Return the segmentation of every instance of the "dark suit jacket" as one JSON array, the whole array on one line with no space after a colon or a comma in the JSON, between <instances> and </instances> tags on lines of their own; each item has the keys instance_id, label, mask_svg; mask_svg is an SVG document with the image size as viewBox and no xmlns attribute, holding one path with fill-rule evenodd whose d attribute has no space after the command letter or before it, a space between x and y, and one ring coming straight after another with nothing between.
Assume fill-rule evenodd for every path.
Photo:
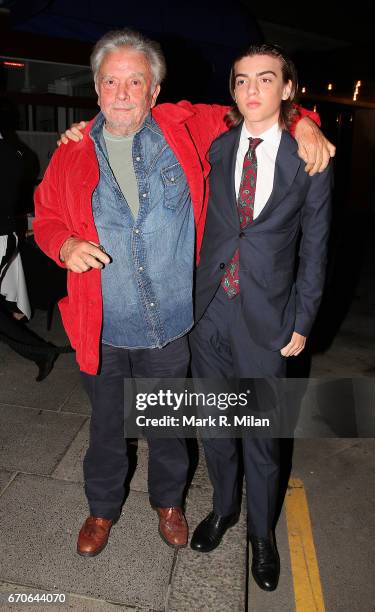
<instances>
[{"instance_id":1,"label":"dark suit jacket","mask_svg":"<svg viewBox=\"0 0 375 612\"><path fill-rule=\"evenodd\" d=\"M296 142L287 131L283 131L276 161L273 190L269 199L259 216L241 232L236 202L234 178L236 157L242 124L216 139L210 150L210 161L212 168L210 176L210 194L205 231L196 281L196 322L200 319L218 288L221 278L237 247L240 249L240 296L233 299L241 299L244 315L251 335L256 343L270 350L278 350L289 342L294 330L305 336L309 334L320 303L324 282L330 219L330 208L332 173L330 165L324 172L311 177L304 171L304 163L298 156Z\"/></svg>"}]
</instances>

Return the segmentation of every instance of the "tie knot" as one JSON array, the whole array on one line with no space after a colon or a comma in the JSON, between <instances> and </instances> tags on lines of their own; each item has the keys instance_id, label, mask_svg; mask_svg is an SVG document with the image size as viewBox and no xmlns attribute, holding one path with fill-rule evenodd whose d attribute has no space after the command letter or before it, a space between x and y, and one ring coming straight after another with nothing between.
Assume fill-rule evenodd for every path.
<instances>
[{"instance_id":1,"label":"tie knot","mask_svg":"<svg viewBox=\"0 0 375 612\"><path fill-rule=\"evenodd\" d=\"M256 147L262 142L263 142L263 139L259 138L255 138L249 137L249 152L254 151L255 151Z\"/></svg>"}]
</instances>

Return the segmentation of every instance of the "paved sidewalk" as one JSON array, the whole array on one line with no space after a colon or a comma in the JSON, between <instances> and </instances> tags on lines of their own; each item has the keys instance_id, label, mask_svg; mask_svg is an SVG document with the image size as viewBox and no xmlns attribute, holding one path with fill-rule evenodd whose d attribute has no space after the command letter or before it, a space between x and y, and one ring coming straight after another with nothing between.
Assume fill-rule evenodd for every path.
<instances>
[{"instance_id":1,"label":"paved sidewalk","mask_svg":"<svg viewBox=\"0 0 375 612\"><path fill-rule=\"evenodd\" d=\"M77 532L88 511L83 489L82 460L87 446L90 409L88 401L81 387L78 371L73 354L60 356L51 374L41 383L35 383L36 366L18 356L2 343L0 349L0 503L1 525L0 560L0 590L4 592L16 591L23 593L47 591L69 594L69 607L64 604L63 609L98 611L116 609L186 611L198 610L239 611L244 609L246 596L246 541L245 512L238 524L226 535L224 545L209 555L202 555L187 548L177 552L165 545L158 534L158 520L148 501L147 486L147 445L142 441L133 444L131 454L137 466L130 484L130 492L119 521L112 530L108 545L101 555L92 559L84 559L75 553ZM187 498L186 515L192 530L211 508L211 491L204 460L200 460ZM32 323L33 329L55 343L66 343L57 314L51 333L45 330L45 313L38 310ZM12 605L11 610L37 610L40 606L22 604L17 607ZM62 607L47 605L48 610L56 609L61 611Z\"/></svg>"},{"instance_id":2,"label":"paved sidewalk","mask_svg":"<svg viewBox=\"0 0 375 612\"><path fill-rule=\"evenodd\" d=\"M41 383L34 382L37 371L35 365L21 358L4 345L0 344L0 591L25 593L46 591L69 594L69 603L62 606L14 605L3 609L23 611L71 609L78 611L105 612L118 609L175 612L243 612L307 612L302 601L296 604L286 518L284 509L276 531L282 564L279 588L275 593L263 593L250 578L247 589L247 554L244 512L238 525L227 533L222 546L209 555L201 555L188 548L175 552L162 542L157 532L157 516L150 508L147 492L147 448L143 442L132 446L137 465L120 521L114 528L107 548L95 559L83 559L75 553L77 532L87 512L82 480L82 459L87 445L90 410L87 398L81 388L74 354L60 356L51 375ZM375 440L338 439L297 440L295 450L292 476L301 479L306 490L326 612L374 612L375 591L373 587L375 478L374 466ZM373 376L375 339L373 281L373 272L359 286L349 314L329 350L313 358L311 376L316 377ZM188 494L186 513L192 531L211 506L211 489L204 462L201 458ZM66 343L57 312L51 332L46 332L46 314L38 310L30 327L56 344Z\"/></svg>"}]
</instances>

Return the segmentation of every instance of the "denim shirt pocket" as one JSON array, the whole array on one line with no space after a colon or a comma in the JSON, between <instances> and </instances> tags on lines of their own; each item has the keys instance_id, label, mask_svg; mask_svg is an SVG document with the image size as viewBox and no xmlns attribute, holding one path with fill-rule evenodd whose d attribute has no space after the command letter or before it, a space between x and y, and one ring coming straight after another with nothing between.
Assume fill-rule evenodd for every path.
<instances>
[{"instance_id":1,"label":"denim shirt pocket","mask_svg":"<svg viewBox=\"0 0 375 612\"><path fill-rule=\"evenodd\" d=\"M161 174L164 187L164 205L170 209L175 210L181 201L181 196L183 191L186 186L186 179L182 168L179 162L178 162L161 170Z\"/></svg>"}]
</instances>

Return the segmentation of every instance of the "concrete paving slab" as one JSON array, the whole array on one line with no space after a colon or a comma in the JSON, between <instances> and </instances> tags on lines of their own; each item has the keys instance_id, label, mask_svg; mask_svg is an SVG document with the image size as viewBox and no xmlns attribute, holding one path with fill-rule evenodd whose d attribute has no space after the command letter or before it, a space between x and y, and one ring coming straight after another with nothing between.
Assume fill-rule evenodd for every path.
<instances>
[{"instance_id":1,"label":"concrete paving slab","mask_svg":"<svg viewBox=\"0 0 375 612\"><path fill-rule=\"evenodd\" d=\"M358 376L366 376L369 366L374 366L374 343L364 348L360 348L355 344L344 344L336 339L327 352L314 356L310 374L313 377L320 377L331 376L347 378Z\"/></svg>"},{"instance_id":2,"label":"concrete paving slab","mask_svg":"<svg viewBox=\"0 0 375 612\"><path fill-rule=\"evenodd\" d=\"M54 478L76 482L83 482L83 468L82 470L83 461L89 442L89 430L90 422L88 418L77 434L66 453L52 474ZM148 447L140 444L137 448L137 443L129 443L132 462L136 457L137 463L136 468L130 483L130 488L135 491L148 492L147 478L148 468Z\"/></svg>"},{"instance_id":3,"label":"concrete paving slab","mask_svg":"<svg viewBox=\"0 0 375 612\"><path fill-rule=\"evenodd\" d=\"M147 444L139 443L143 441L138 440L137 461L137 466L131 481L130 484L130 488L134 490L147 492L148 460L148 448ZM200 450L199 461L195 471L191 486L195 487L206 488L212 493L212 486L209 480L203 449Z\"/></svg>"},{"instance_id":4,"label":"concrete paving slab","mask_svg":"<svg viewBox=\"0 0 375 612\"><path fill-rule=\"evenodd\" d=\"M83 460L88 446L90 421L87 417L86 420L71 443L67 451L51 474L53 478L83 483Z\"/></svg>"},{"instance_id":5,"label":"concrete paving slab","mask_svg":"<svg viewBox=\"0 0 375 612\"><path fill-rule=\"evenodd\" d=\"M85 418L78 415L62 414L46 411L42 411L16 406L0 405L0 466L6 469L27 472L49 474L53 471L79 430Z\"/></svg>"},{"instance_id":6,"label":"concrete paving slab","mask_svg":"<svg viewBox=\"0 0 375 612\"><path fill-rule=\"evenodd\" d=\"M2 491L14 476L17 472L7 471L9 470L0 469L0 495Z\"/></svg>"},{"instance_id":7,"label":"concrete paving slab","mask_svg":"<svg viewBox=\"0 0 375 612\"><path fill-rule=\"evenodd\" d=\"M85 559L76 554L76 539L78 530L87 512L82 485L33 475L18 475L11 485L0 498L0 510L4 518L2 522L3 535L0 553L1 561L0 580L10 583L23 584L51 591L69 592L124 605L163 610L175 552L161 541L157 528L157 515L150 507L147 494L134 491L130 493L120 520L114 527L107 547L97 558Z\"/></svg>"},{"instance_id":8,"label":"concrete paving slab","mask_svg":"<svg viewBox=\"0 0 375 612\"><path fill-rule=\"evenodd\" d=\"M45 409L59 411L71 394L77 383L78 373L76 369L64 368L58 369L54 368L47 378L41 382L36 382L35 378L38 372L35 364L20 357L20 361L16 367L10 362L0 364L0 403L19 405L41 409Z\"/></svg>"},{"instance_id":9,"label":"concrete paving slab","mask_svg":"<svg viewBox=\"0 0 375 612\"><path fill-rule=\"evenodd\" d=\"M242 512L239 523L226 533L220 546L215 550L207 554L197 553L189 547L179 551L172 579L170 592L166 608L167 612L194 612L200 610L211 612L241 612L245 609L246 587L246 521L245 512ZM191 488L188 495L186 514L192 534L196 526L207 514L211 508L211 493L205 488Z\"/></svg>"},{"instance_id":10,"label":"concrete paving slab","mask_svg":"<svg viewBox=\"0 0 375 612\"><path fill-rule=\"evenodd\" d=\"M138 438L140 439L133 441L139 446L137 447L142 448L146 450L148 449L148 443L146 439L144 438Z\"/></svg>"},{"instance_id":11,"label":"concrete paving slab","mask_svg":"<svg viewBox=\"0 0 375 612\"><path fill-rule=\"evenodd\" d=\"M249 544L249 577L248 600L248 612L294 612L295 608L295 603L289 551L288 536L285 515L283 510L276 529L276 538L280 559L280 578L277 590L273 592L266 592L260 589L256 584L251 574L251 563L252 559L251 546Z\"/></svg>"},{"instance_id":12,"label":"concrete paving slab","mask_svg":"<svg viewBox=\"0 0 375 612\"><path fill-rule=\"evenodd\" d=\"M103 601L99 600L71 594L66 594L66 602L60 605L48 604L32 604L28 605L24 603L18 604L8 604L7 609L12 612L35 612L43 610L47 612L64 612L67 610L71 610L75 612L114 612L120 610L123 612L147 612L145 608L137 608L112 604L107 601ZM51 592L38 589L30 588L26 585L21 585L6 583L0 583L0 599L11 593L19 593L37 595L46 594ZM5 606L3 598L2 602Z\"/></svg>"},{"instance_id":13,"label":"concrete paving slab","mask_svg":"<svg viewBox=\"0 0 375 612\"><path fill-rule=\"evenodd\" d=\"M69 448L52 474L53 477L64 480L68 480L78 482L83 482L82 463L88 446L89 436L89 418L81 428L72 442ZM148 449L147 442L143 440L130 442L130 447L133 461L136 458L137 463L135 471L132 476L130 484L130 488L135 491L148 493L148 486L147 482L148 474ZM201 449L199 458L199 462L191 485L209 489L212 493L212 487L209 481L203 450Z\"/></svg>"},{"instance_id":14,"label":"concrete paving slab","mask_svg":"<svg viewBox=\"0 0 375 612\"><path fill-rule=\"evenodd\" d=\"M303 480L308 501L326 609L341 612L356 610L363 612L374 612L375 588L373 577L373 569L375 561L374 543L375 519L374 511L375 503L375 467L373 459L375 454L375 439L358 439L349 441L331 440L297 440L295 447L293 475Z\"/></svg>"},{"instance_id":15,"label":"concrete paving slab","mask_svg":"<svg viewBox=\"0 0 375 612\"><path fill-rule=\"evenodd\" d=\"M82 414L91 415L91 405L88 397L82 386L80 379L77 383L67 401L62 408L62 411L67 411L69 412ZM77 378L79 379L79 373Z\"/></svg>"}]
</instances>

